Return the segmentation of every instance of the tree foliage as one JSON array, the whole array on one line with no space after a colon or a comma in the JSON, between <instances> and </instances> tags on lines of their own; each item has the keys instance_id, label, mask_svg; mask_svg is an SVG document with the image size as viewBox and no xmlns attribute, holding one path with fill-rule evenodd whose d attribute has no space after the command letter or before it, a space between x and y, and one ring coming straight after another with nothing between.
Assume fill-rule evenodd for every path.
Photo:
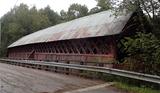
<instances>
[{"instance_id":1,"label":"tree foliage","mask_svg":"<svg viewBox=\"0 0 160 93\"><path fill-rule=\"evenodd\" d=\"M45 8L40 10L40 12L42 15L46 15L50 21L52 26L53 25L54 25L61 22L61 16L56 12L49 7L51 6L49 6L45 7Z\"/></svg>"},{"instance_id":2,"label":"tree foliage","mask_svg":"<svg viewBox=\"0 0 160 93\"><path fill-rule=\"evenodd\" d=\"M89 14L92 14L97 13L103 11L108 10L113 8L113 3L115 3L111 0L95 0L97 3L96 7L92 7L94 8L90 9Z\"/></svg>"},{"instance_id":3,"label":"tree foliage","mask_svg":"<svg viewBox=\"0 0 160 93\"><path fill-rule=\"evenodd\" d=\"M89 12L89 14L92 14L97 13L101 11L99 7L96 7L92 8Z\"/></svg>"},{"instance_id":4,"label":"tree foliage","mask_svg":"<svg viewBox=\"0 0 160 93\"><path fill-rule=\"evenodd\" d=\"M63 19L68 21L69 20L75 19L81 17L88 15L88 10L87 6L83 5L81 5L76 3L71 5L69 6L71 7L69 7L67 12L66 13L63 9L60 13Z\"/></svg>"},{"instance_id":5,"label":"tree foliage","mask_svg":"<svg viewBox=\"0 0 160 93\"><path fill-rule=\"evenodd\" d=\"M134 37L130 38L132 37L124 37L126 38L121 41L122 42L124 46L123 49L124 47L123 51L126 52L128 57L133 57L134 59L138 59L136 60L140 62L151 63L160 63L160 43L158 39L151 33L147 33L149 34L138 32L140 33L137 33Z\"/></svg>"},{"instance_id":6,"label":"tree foliage","mask_svg":"<svg viewBox=\"0 0 160 93\"><path fill-rule=\"evenodd\" d=\"M96 0L97 2L97 6L101 8L100 9L101 11L110 9L114 6L112 6L113 1L109 0Z\"/></svg>"},{"instance_id":7,"label":"tree foliage","mask_svg":"<svg viewBox=\"0 0 160 93\"><path fill-rule=\"evenodd\" d=\"M122 45L123 43L123 48L121 49L122 53L124 53L126 55L124 60L123 63L125 64L129 64L129 66L124 68L124 69L138 71L145 73L155 74L159 75L160 70L159 66L160 66L160 41L154 34L150 33L144 33L140 32L135 35L136 36L130 37L125 37L125 38L121 40Z\"/></svg>"},{"instance_id":8,"label":"tree foliage","mask_svg":"<svg viewBox=\"0 0 160 93\"><path fill-rule=\"evenodd\" d=\"M20 4L20 6L18 6L14 7L11 11L6 14L1 18L2 26L2 36L1 55L4 54L5 54L7 46L23 36L31 33L41 29L45 28L49 26L54 25L60 22L60 16L55 12L48 7L45 8L40 10L37 10L36 7L29 8L28 6L24 4Z\"/></svg>"}]
</instances>

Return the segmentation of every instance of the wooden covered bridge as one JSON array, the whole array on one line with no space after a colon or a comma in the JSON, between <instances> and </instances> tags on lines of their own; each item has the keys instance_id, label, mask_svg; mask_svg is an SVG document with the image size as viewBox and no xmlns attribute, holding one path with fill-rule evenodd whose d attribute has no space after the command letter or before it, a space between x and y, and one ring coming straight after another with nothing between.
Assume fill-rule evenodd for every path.
<instances>
[{"instance_id":1,"label":"wooden covered bridge","mask_svg":"<svg viewBox=\"0 0 160 93\"><path fill-rule=\"evenodd\" d=\"M105 11L91 15L80 18L64 23L59 24L33 33L23 37L18 40L9 46L8 47L8 58L12 59L23 60L30 60L49 61L62 62L60 61L71 62L80 62L80 64L92 62L92 63L96 62L101 63L113 62L116 59L117 55L117 43L119 39L125 35L129 35L133 33L139 23L137 19L135 21L135 17L138 17L136 12L125 14L118 16L113 15L114 12L111 10L107 10L109 11Z\"/></svg>"}]
</instances>

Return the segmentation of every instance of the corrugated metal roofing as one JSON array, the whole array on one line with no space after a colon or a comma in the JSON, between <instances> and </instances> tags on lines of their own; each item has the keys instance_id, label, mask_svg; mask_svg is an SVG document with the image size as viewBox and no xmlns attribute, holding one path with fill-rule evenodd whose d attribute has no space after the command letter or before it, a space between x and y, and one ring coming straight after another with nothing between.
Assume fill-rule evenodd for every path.
<instances>
[{"instance_id":1,"label":"corrugated metal roofing","mask_svg":"<svg viewBox=\"0 0 160 93\"><path fill-rule=\"evenodd\" d=\"M113 11L111 10L107 10L109 11L105 11L91 15L80 18L64 23L59 24L42 30L38 31L23 37L18 40L9 46L8 47L8 48L18 46L29 44L47 42L56 41L61 40L74 39L90 37L104 36L118 34L120 33L129 19L131 17L132 13L118 16L116 18L113 14Z\"/></svg>"}]
</instances>

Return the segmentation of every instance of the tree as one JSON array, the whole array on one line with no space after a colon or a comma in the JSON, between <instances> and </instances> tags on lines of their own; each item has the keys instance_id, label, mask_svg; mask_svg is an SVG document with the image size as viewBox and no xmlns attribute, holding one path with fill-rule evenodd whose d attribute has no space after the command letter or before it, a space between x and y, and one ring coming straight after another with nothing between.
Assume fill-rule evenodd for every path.
<instances>
[{"instance_id":1,"label":"tree","mask_svg":"<svg viewBox=\"0 0 160 93\"><path fill-rule=\"evenodd\" d=\"M53 25L57 24L61 22L61 18L59 14L58 13L53 11L53 10L50 9L50 6L49 6L45 7L45 8L40 10L40 14L41 13L44 15L46 15L51 23L51 25Z\"/></svg>"},{"instance_id":2,"label":"tree","mask_svg":"<svg viewBox=\"0 0 160 93\"><path fill-rule=\"evenodd\" d=\"M107 10L112 9L114 4L114 0L96 0L97 2L97 3L96 7L93 7L89 12L89 14L93 14L96 13Z\"/></svg>"},{"instance_id":3,"label":"tree","mask_svg":"<svg viewBox=\"0 0 160 93\"><path fill-rule=\"evenodd\" d=\"M64 22L68 20L69 20L69 18L67 12L66 12L63 10L61 10L60 13L60 15L63 21Z\"/></svg>"},{"instance_id":4,"label":"tree","mask_svg":"<svg viewBox=\"0 0 160 93\"><path fill-rule=\"evenodd\" d=\"M73 19L85 16L88 14L88 10L87 6L78 4L72 4L68 9L68 14L70 18L68 19Z\"/></svg>"},{"instance_id":5,"label":"tree","mask_svg":"<svg viewBox=\"0 0 160 93\"><path fill-rule=\"evenodd\" d=\"M144 64L142 65L147 66L147 67L148 68L142 67L146 69L138 68L144 71L142 72L145 72L155 74L159 74L155 72L158 70L160 71L160 69L157 67L156 66L160 65L160 43L158 39L158 38L155 37L154 34L150 33L144 33L140 32L138 33L134 36L130 37L125 37L125 38L121 40L121 42L123 45L123 49L120 50L124 52L122 53L126 53L125 60L125 62L130 62L128 63L134 64L134 67L141 65L139 64ZM131 63L130 61L131 59ZM137 70L136 68L135 70Z\"/></svg>"},{"instance_id":6,"label":"tree","mask_svg":"<svg viewBox=\"0 0 160 93\"><path fill-rule=\"evenodd\" d=\"M141 58L137 60L139 61L148 63L160 63L160 59L157 60L159 61L154 60L160 57L157 57L160 55L155 54L157 53L155 52L160 50L160 43L158 39L151 33L147 33L149 34L139 32L138 34L137 34L133 37L125 37L125 40L129 42L125 42L124 40L122 41L124 46L124 51L128 52L127 53L127 56L135 56L135 55L139 58Z\"/></svg>"},{"instance_id":7,"label":"tree","mask_svg":"<svg viewBox=\"0 0 160 93\"><path fill-rule=\"evenodd\" d=\"M48 7L44 8L46 9L37 10L36 7L33 7L29 9L27 5L23 4L19 4L21 5L15 7L1 18L2 22L2 44L1 53L3 53L3 57L5 55L8 44L9 45L15 41L23 36L24 36L39 30L42 29L43 29L52 25L54 25L60 22L60 18L61 19L59 15L53 11Z\"/></svg>"},{"instance_id":8,"label":"tree","mask_svg":"<svg viewBox=\"0 0 160 93\"><path fill-rule=\"evenodd\" d=\"M92 8L89 12L89 14L92 14L97 13L101 11L100 8L96 7Z\"/></svg>"},{"instance_id":9,"label":"tree","mask_svg":"<svg viewBox=\"0 0 160 93\"><path fill-rule=\"evenodd\" d=\"M30 26L30 33L29 31L27 34L33 33L31 32L37 31L41 29L43 29L49 26L51 26L51 22L46 14L44 14L39 11L38 11L35 7L31 8L29 14L30 12L30 18L29 18L31 21L30 25L28 23L28 26Z\"/></svg>"},{"instance_id":10,"label":"tree","mask_svg":"<svg viewBox=\"0 0 160 93\"><path fill-rule=\"evenodd\" d=\"M113 1L111 0L96 0L97 2L97 6L100 7L101 12L102 11L110 9L114 6L112 6Z\"/></svg>"},{"instance_id":11,"label":"tree","mask_svg":"<svg viewBox=\"0 0 160 93\"><path fill-rule=\"evenodd\" d=\"M69 7L67 12L66 12L63 10L60 12L61 16L63 19L68 21L69 20L75 19L81 17L88 15L88 10L87 6L78 4L74 3L76 4L69 5L71 6Z\"/></svg>"}]
</instances>

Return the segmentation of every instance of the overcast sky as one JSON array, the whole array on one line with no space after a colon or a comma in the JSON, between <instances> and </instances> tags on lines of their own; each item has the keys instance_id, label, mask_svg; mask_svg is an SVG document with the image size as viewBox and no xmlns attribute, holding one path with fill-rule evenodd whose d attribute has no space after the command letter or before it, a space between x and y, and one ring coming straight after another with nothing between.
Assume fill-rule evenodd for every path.
<instances>
[{"instance_id":1,"label":"overcast sky","mask_svg":"<svg viewBox=\"0 0 160 93\"><path fill-rule=\"evenodd\" d=\"M88 8L90 9L96 6L96 1L94 0L0 0L0 17L2 16L9 11L10 11L10 9L14 7L15 4L18 5L21 3L27 4L29 7L36 6L38 9L46 7L48 5L54 10L58 12L63 9L63 10L67 10L69 6L73 3L78 3L84 5L84 4L87 5Z\"/></svg>"}]
</instances>

